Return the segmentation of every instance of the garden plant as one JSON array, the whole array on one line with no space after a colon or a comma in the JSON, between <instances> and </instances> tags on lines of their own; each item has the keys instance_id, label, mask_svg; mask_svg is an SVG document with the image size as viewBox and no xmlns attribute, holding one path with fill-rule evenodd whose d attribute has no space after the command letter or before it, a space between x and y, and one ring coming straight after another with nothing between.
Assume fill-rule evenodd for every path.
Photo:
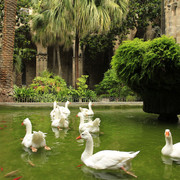
<instances>
[{"instance_id":1,"label":"garden plant","mask_svg":"<svg viewBox=\"0 0 180 180\"><path fill-rule=\"evenodd\" d=\"M115 70L119 79L120 79L134 91L140 95L144 103L143 108L145 112L151 113L160 114L159 119L168 120L172 121L177 120L177 116L180 112L180 108L179 104L180 100L180 94L179 90L180 86L180 46L175 41L172 37L168 37L164 35L161 37L157 38L145 42L140 39L135 39L132 41L125 41L117 50L112 60L112 66Z\"/></svg>"}]
</instances>

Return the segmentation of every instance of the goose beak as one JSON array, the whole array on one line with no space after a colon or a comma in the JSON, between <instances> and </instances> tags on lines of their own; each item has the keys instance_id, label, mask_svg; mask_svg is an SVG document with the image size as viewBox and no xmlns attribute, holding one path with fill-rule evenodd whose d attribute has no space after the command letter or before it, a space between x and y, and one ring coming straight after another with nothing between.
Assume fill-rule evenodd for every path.
<instances>
[{"instance_id":1,"label":"goose beak","mask_svg":"<svg viewBox=\"0 0 180 180\"><path fill-rule=\"evenodd\" d=\"M21 124L22 125L24 125L23 121Z\"/></svg>"},{"instance_id":2,"label":"goose beak","mask_svg":"<svg viewBox=\"0 0 180 180\"><path fill-rule=\"evenodd\" d=\"M76 140L81 139L81 136L78 136L76 139Z\"/></svg>"},{"instance_id":3,"label":"goose beak","mask_svg":"<svg viewBox=\"0 0 180 180\"><path fill-rule=\"evenodd\" d=\"M78 117L78 115L75 116Z\"/></svg>"},{"instance_id":4,"label":"goose beak","mask_svg":"<svg viewBox=\"0 0 180 180\"><path fill-rule=\"evenodd\" d=\"M165 134L166 137L169 137L169 131L166 131Z\"/></svg>"}]
</instances>

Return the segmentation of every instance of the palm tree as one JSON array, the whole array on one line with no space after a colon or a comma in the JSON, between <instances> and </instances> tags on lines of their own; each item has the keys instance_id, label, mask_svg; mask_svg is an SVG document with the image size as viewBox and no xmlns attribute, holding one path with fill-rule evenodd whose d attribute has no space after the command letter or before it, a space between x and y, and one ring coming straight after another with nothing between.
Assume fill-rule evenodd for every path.
<instances>
[{"instance_id":1,"label":"palm tree","mask_svg":"<svg viewBox=\"0 0 180 180\"><path fill-rule=\"evenodd\" d=\"M79 45L80 39L84 37L86 35L92 33L101 33L109 31L111 27L115 26L119 26L121 22L123 17L125 17L127 11L128 1L129 0L61 0L61 4L60 1L55 0L53 6L51 7L55 13L54 14L54 22L58 22L57 20L61 21L62 16L64 17L66 24L65 22L64 30L70 32L74 35L75 43L75 80L76 82L73 84L77 84L77 79L79 78ZM65 16L62 12L62 8L64 13L65 12L69 15Z\"/></svg>"},{"instance_id":2,"label":"palm tree","mask_svg":"<svg viewBox=\"0 0 180 180\"><path fill-rule=\"evenodd\" d=\"M16 14L17 4L17 0L4 0L4 9L3 28L2 48L2 58L0 61L0 101L6 102L9 101L13 101L13 56L14 44L15 32Z\"/></svg>"},{"instance_id":3,"label":"palm tree","mask_svg":"<svg viewBox=\"0 0 180 180\"><path fill-rule=\"evenodd\" d=\"M68 15L67 14L65 15L63 14L66 9L66 8L61 7L61 19L56 19L55 21L54 17L56 13L56 7L53 6L55 5L54 1L49 1L43 0L45 1L38 2L34 1L36 9L35 9L33 18L32 19L32 28L35 33L33 34L34 38L33 38L35 42L39 42L44 46L54 46L53 53L53 71L54 73L55 65L55 60L57 56L58 68L58 73L62 78L62 72L60 50L59 46L64 44L64 48L67 49L71 46L72 41L71 39L71 35L68 35L65 30L64 25L65 20L63 18ZM58 1L59 4L62 1Z\"/></svg>"}]
</instances>

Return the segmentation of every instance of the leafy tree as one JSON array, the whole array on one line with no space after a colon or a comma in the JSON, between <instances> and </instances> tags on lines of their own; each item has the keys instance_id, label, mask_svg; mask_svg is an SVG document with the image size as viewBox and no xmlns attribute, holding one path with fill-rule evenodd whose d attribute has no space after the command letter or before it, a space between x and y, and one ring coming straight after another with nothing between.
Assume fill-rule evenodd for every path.
<instances>
[{"instance_id":1,"label":"leafy tree","mask_svg":"<svg viewBox=\"0 0 180 180\"><path fill-rule=\"evenodd\" d=\"M58 73L62 78L62 72L60 50L59 46L62 45L64 46L64 49L68 49L72 44L72 36L70 31L69 33L69 28L70 24L64 19L68 16L67 8L69 7L68 3L69 2L64 0L60 1L54 0L46 1L48 0L38 1L34 0L33 7L32 25L32 29L34 33L33 36L33 40L40 43L45 47L49 46L53 46L54 47L53 52L53 73L55 70L55 61L57 56L58 68ZM60 7L56 6L60 5Z\"/></svg>"},{"instance_id":2,"label":"leafy tree","mask_svg":"<svg viewBox=\"0 0 180 180\"><path fill-rule=\"evenodd\" d=\"M136 28L137 30L135 37L142 38L146 40L145 34L146 32L147 26L151 23L154 31L156 35L154 36L159 36L160 34L160 28L161 8L161 0L150 0L152 1L146 0L130 0L129 3L129 8L128 6L129 11L126 18L123 22L121 27L117 29L116 27L115 31L119 32L119 33L122 38L123 39L125 35L127 35L128 34L130 29L132 29Z\"/></svg>"},{"instance_id":3,"label":"leafy tree","mask_svg":"<svg viewBox=\"0 0 180 180\"><path fill-rule=\"evenodd\" d=\"M90 33L104 32L110 30L110 27L112 27L116 25L119 25L122 19L126 13L127 8L127 0L119 1L112 1L114 0L106 1L102 0L92 1L83 0L69 1L65 0L67 1L61 1L61 3L60 4L58 0L53 4L54 20L53 22L59 22L60 19L62 19L62 12L68 12L68 16L65 16L65 22L69 25L64 27L66 28L67 27L68 32L73 34L75 42L75 61L76 76L75 78L77 83L77 78L79 78L79 62L78 58L79 54L79 43L81 38Z\"/></svg>"},{"instance_id":4,"label":"leafy tree","mask_svg":"<svg viewBox=\"0 0 180 180\"><path fill-rule=\"evenodd\" d=\"M120 43L125 39L127 34L129 34L130 30L134 30L136 27L137 31L135 37L146 39L145 32L146 34L147 27L150 23L152 26L152 30L155 34L154 37L158 37L160 34L160 8L161 0L154 0L150 1L146 0L129 0L128 8L128 12L126 18L123 19L121 25L113 28L109 31L108 32L101 35L102 34L95 34L91 35L89 34L83 38L81 40L81 44L86 46L85 52L88 56L92 62L99 53L103 53L112 50L114 47L114 43L116 40L120 40Z\"/></svg>"},{"instance_id":5,"label":"leafy tree","mask_svg":"<svg viewBox=\"0 0 180 180\"><path fill-rule=\"evenodd\" d=\"M31 5L31 2L27 0L19 0L17 4L17 8L16 25L15 36L14 55L14 65L16 73L16 85L21 86L22 84L22 71L23 67L26 63L26 62L35 60L36 54L36 48L34 44L32 42L29 20L30 20L29 15L29 9Z\"/></svg>"}]
</instances>

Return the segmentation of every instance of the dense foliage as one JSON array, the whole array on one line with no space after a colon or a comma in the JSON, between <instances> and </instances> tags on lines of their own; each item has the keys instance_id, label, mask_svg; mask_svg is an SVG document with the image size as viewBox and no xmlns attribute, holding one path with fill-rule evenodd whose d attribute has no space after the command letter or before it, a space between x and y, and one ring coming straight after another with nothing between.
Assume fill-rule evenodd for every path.
<instances>
[{"instance_id":1,"label":"dense foliage","mask_svg":"<svg viewBox=\"0 0 180 180\"><path fill-rule=\"evenodd\" d=\"M122 44L117 50L112 60L112 66L115 70L119 79L122 79L124 83L128 85L132 89L136 92L142 95L146 90L150 90L161 91L171 90L178 91L180 87L180 45L176 43L172 37L162 36L163 37L153 39L153 40L145 42L139 39L135 39L132 41L127 41Z\"/></svg>"},{"instance_id":2,"label":"dense foliage","mask_svg":"<svg viewBox=\"0 0 180 180\"><path fill-rule=\"evenodd\" d=\"M155 35L155 36L159 36L160 32L160 28L161 8L160 10L161 4L161 0L150 0L152 1L146 0L130 0L129 3L129 13L128 13L126 18L123 22L121 28L120 27L121 36L126 35L129 31L129 29L137 29L137 31L135 35L135 37L146 39L146 37L145 35L147 26L150 24L152 25Z\"/></svg>"},{"instance_id":3,"label":"dense foliage","mask_svg":"<svg viewBox=\"0 0 180 180\"><path fill-rule=\"evenodd\" d=\"M30 61L35 60L36 54L36 46L32 43L31 36L29 20L30 20L29 13L29 8L31 5L29 1L27 0L20 0L22 1L18 1L18 3L17 8L18 6L17 13L16 26L15 35L15 39L14 58L14 63L15 69L17 72L21 72L23 64L24 64L28 61Z\"/></svg>"},{"instance_id":4,"label":"dense foliage","mask_svg":"<svg viewBox=\"0 0 180 180\"><path fill-rule=\"evenodd\" d=\"M123 82L119 79L118 79L114 70L115 69L110 69L106 72L105 72L103 80L98 84L94 87L96 87L95 90L99 96L103 98L104 97L112 99L110 100L114 100L127 101L132 101L137 100L138 97L134 94L134 92L130 90L130 88L123 84Z\"/></svg>"},{"instance_id":5,"label":"dense foliage","mask_svg":"<svg viewBox=\"0 0 180 180\"><path fill-rule=\"evenodd\" d=\"M57 101L62 102L67 100L74 101L79 101L79 99L83 99L85 101L92 100L96 99L96 94L93 90L88 90L88 86L86 83L88 77L87 75L83 76L81 76L78 80L78 86L77 90L71 87L67 87L67 85L65 81L59 76L54 75L54 74L47 71L43 71L45 72L42 72L41 76L34 78L33 82L28 86L30 87L22 87L22 88L15 86L14 89L14 97L16 101L27 102L52 102L56 100Z\"/></svg>"},{"instance_id":6,"label":"dense foliage","mask_svg":"<svg viewBox=\"0 0 180 180\"><path fill-rule=\"evenodd\" d=\"M33 82L28 86L30 87L22 87L22 88L15 86L14 89L14 97L16 101L25 102L52 102L56 100L56 101L63 102L67 100L74 101L97 101L105 97L105 98L109 98L110 100L114 100L133 101L137 100L137 96L126 86L119 80L117 78L113 69L109 69L105 74L104 79L99 83L101 84L96 85L96 89L94 91L89 89L88 88L87 81L88 75L83 75L79 78L78 79L77 85L77 89L71 88L73 87L68 87L65 81L59 76L54 75L54 74L47 71L45 71L39 76L35 78L34 78Z\"/></svg>"},{"instance_id":7,"label":"dense foliage","mask_svg":"<svg viewBox=\"0 0 180 180\"><path fill-rule=\"evenodd\" d=\"M122 40L126 38L127 34L129 34L130 30L134 30L135 29L137 30L135 36L135 37L142 38L146 40L147 39L146 35L146 31L149 24L153 25L152 26L152 30L154 34L154 38L160 36L161 32L160 25L160 19L161 17L160 12L160 8L161 0L151 0L153 1L145 0L129 0L128 11L127 16L122 21L121 26L111 28L111 29L108 33L104 34L94 34L88 35L81 40L81 44L86 46L86 52L92 61L95 57L96 57L98 53L103 53L112 49L113 49L115 40L120 40L120 44Z\"/></svg>"}]
</instances>

